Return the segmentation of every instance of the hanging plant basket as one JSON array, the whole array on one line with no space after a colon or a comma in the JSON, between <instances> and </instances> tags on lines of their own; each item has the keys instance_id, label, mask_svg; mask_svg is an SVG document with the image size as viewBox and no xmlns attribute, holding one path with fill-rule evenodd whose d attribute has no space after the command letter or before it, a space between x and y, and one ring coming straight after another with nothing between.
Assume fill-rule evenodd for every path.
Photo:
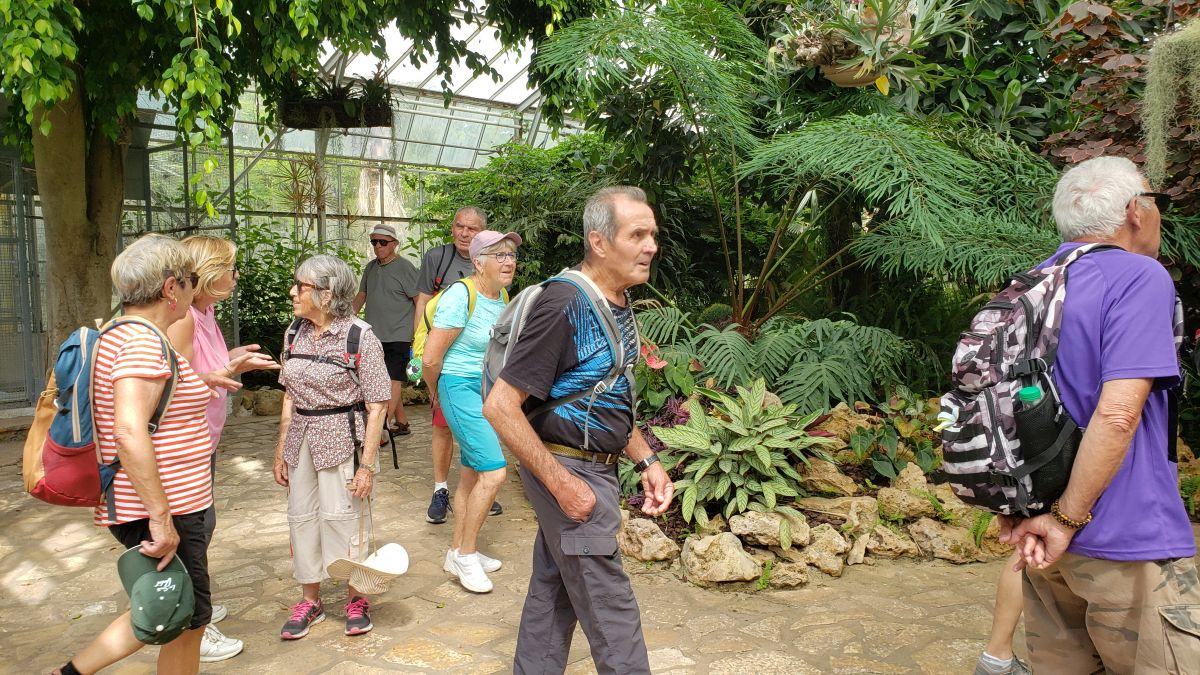
<instances>
[{"instance_id":1,"label":"hanging plant basket","mask_svg":"<svg viewBox=\"0 0 1200 675\"><path fill-rule=\"evenodd\" d=\"M280 104L280 121L287 127L298 129L380 127L392 126L392 109L387 103L369 103L359 99L321 100L323 99L304 99L293 101L286 101Z\"/></svg>"},{"instance_id":2,"label":"hanging plant basket","mask_svg":"<svg viewBox=\"0 0 1200 675\"><path fill-rule=\"evenodd\" d=\"M869 86L882 74L877 70L870 70L860 74L860 68L853 66L827 65L821 65L820 69L823 76L833 84L839 87L851 88Z\"/></svg>"}]
</instances>

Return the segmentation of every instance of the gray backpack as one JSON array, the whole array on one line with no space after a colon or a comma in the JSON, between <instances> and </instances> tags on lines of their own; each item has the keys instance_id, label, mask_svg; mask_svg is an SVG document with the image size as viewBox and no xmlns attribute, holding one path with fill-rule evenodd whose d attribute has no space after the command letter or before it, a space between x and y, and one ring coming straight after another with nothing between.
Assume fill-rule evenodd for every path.
<instances>
[{"instance_id":1,"label":"gray backpack","mask_svg":"<svg viewBox=\"0 0 1200 675\"><path fill-rule=\"evenodd\" d=\"M953 358L952 376L955 389L941 397L943 464L940 474L964 502L999 514L1027 516L1046 512L1065 489L1083 432L1064 407L1053 377L1070 265L1086 254L1119 246L1090 244L1074 248L1043 267L1018 274L974 316L970 329L962 334ZM1183 344L1183 307L1176 297L1174 327L1176 348ZM1173 457L1177 389L1170 392L1169 454Z\"/></svg>"},{"instance_id":2,"label":"gray backpack","mask_svg":"<svg viewBox=\"0 0 1200 675\"><path fill-rule=\"evenodd\" d=\"M485 400L504 367L513 348L519 339L526 320L543 290L551 283L570 283L585 298L602 328L612 354L612 365L608 373L591 388L564 397L548 400L526 414L530 420L561 406L589 396L582 450L589 451L591 411L597 397L611 389L623 373L635 398L631 407L631 413L636 410L636 390L634 386L633 371L642 344L634 321L636 344L634 357L624 366L627 358L616 319L604 295L591 279L578 270L569 269L536 285L523 290L509 302L491 329L490 338L483 362L482 395ZM631 300L626 293L627 303Z\"/></svg>"}]
</instances>

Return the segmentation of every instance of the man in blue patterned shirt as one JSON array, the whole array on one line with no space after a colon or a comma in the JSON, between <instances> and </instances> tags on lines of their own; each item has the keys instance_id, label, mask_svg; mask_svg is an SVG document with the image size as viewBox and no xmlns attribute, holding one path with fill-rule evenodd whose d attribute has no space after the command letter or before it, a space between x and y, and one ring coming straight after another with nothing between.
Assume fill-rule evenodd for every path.
<instances>
[{"instance_id":1,"label":"man in blue patterned shirt","mask_svg":"<svg viewBox=\"0 0 1200 675\"><path fill-rule=\"evenodd\" d=\"M616 537L621 522L616 461L624 453L641 473L646 498L642 510L651 516L665 512L673 496L673 485L634 423L634 383L621 374L607 391L535 413L544 402L590 391L612 372L614 357L599 316L581 290L566 282L549 284L535 300L518 339L485 404L484 413L510 450L518 457L523 485L538 517L539 529L534 545L533 569L520 627L514 665L515 673L563 673L576 622L583 626L598 673L650 673L637 603L622 567ZM602 189L589 199L583 214L585 257L580 269L605 297L619 330L625 366L638 358L636 327L627 289L647 281L656 247L657 226L644 192L637 187L618 186Z\"/></svg>"}]
</instances>

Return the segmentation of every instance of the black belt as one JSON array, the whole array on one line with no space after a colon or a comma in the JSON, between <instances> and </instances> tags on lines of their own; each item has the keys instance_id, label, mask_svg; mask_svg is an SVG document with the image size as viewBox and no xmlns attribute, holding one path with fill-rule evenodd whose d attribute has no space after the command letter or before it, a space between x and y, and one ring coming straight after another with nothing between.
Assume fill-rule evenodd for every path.
<instances>
[{"instance_id":1,"label":"black belt","mask_svg":"<svg viewBox=\"0 0 1200 675\"><path fill-rule=\"evenodd\" d=\"M346 414L355 450L354 457L354 467L356 472L359 464L359 452L362 445L357 436L356 422L353 415L357 412L366 412L365 402L360 401L350 405L319 409L294 408L294 413L308 417L316 417ZM386 429L389 435L392 450L394 467L398 469L398 457L394 438L390 429Z\"/></svg>"}]
</instances>

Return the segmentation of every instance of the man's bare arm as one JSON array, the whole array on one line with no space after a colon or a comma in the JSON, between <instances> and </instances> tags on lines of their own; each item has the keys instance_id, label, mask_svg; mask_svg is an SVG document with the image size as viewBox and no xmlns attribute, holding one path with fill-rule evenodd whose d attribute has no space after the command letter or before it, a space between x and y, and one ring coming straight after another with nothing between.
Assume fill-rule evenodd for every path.
<instances>
[{"instance_id":1,"label":"man's bare arm","mask_svg":"<svg viewBox=\"0 0 1200 675\"><path fill-rule=\"evenodd\" d=\"M504 443L517 457L522 467L527 469L554 495L563 511L570 517L582 521L589 516L595 504L595 495L586 483L569 472L549 452L530 424L521 408L528 395L502 379L498 379L484 404L483 413Z\"/></svg>"}]
</instances>

